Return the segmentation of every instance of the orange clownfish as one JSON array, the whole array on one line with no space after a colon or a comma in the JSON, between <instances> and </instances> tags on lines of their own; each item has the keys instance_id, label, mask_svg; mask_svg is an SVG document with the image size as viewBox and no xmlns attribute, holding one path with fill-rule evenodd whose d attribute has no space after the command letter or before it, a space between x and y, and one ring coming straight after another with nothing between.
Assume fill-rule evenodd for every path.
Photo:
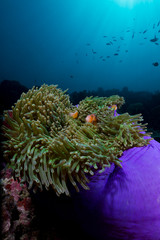
<instances>
[{"instance_id":1,"label":"orange clownfish","mask_svg":"<svg viewBox=\"0 0 160 240\"><path fill-rule=\"evenodd\" d=\"M117 110L117 105L112 105L111 107L112 109Z\"/></svg>"},{"instance_id":2,"label":"orange clownfish","mask_svg":"<svg viewBox=\"0 0 160 240\"><path fill-rule=\"evenodd\" d=\"M94 125L98 124L97 123L97 118L95 114L91 114L89 115L85 118L86 122L89 122L93 124Z\"/></svg>"},{"instance_id":3,"label":"orange clownfish","mask_svg":"<svg viewBox=\"0 0 160 240\"><path fill-rule=\"evenodd\" d=\"M69 113L69 115L75 119L78 117L78 111L77 111L73 113Z\"/></svg>"}]
</instances>

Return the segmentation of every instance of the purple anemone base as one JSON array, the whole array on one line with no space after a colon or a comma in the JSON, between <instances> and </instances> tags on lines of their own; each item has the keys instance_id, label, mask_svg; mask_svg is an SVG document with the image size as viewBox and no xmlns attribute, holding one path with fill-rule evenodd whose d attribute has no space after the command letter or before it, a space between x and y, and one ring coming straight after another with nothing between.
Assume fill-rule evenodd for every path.
<instances>
[{"instance_id":1,"label":"purple anemone base","mask_svg":"<svg viewBox=\"0 0 160 240\"><path fill-rule=\"evenodd\" d=\"M75 209L79 224L95 239L100 240L114 239L113 240L119 239L128 240L130 239L135 240L160 240L160 143L154 140L151 140L149 146L140 147L136 147L126 150L120 158L122 161L123 168L119 168L113 164L102 173L96 172L94 176L90 177L90 184L89 182L90 189L88 191L81 189L80 193L73 194Z\"/></svg>"}]
</instances>

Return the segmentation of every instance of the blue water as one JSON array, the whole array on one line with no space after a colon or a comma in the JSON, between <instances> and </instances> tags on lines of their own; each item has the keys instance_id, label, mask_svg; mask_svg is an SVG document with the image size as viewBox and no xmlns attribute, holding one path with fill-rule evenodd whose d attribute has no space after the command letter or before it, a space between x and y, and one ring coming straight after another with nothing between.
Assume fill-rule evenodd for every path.
<instances>
[{"instance_id":1,"label":"blue water","mask_svg":"<svg viewBox=\"0 0 160 240\"><path fill-rule=\"evenodd\" d=\"M153 91L160 90L160 0L147 1L143 0L132 0L133 6L126 0L44 0L0 0L0 31L1 35L0 40L0 81L6 79L13 80L17 80L28 87L45 83L50 84L57 84L63 89L69 88L70 92L86 89L93 90L99 87L106 89L116 88L121 89L125 86L132 90L144 90Z\"/></svg>"}]
</instances>

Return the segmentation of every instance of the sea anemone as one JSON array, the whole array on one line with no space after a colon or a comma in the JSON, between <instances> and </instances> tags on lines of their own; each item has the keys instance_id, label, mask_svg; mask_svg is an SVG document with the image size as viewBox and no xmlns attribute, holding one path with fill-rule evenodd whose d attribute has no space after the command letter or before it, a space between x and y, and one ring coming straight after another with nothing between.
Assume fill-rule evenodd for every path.
<instances>
[{"instance_id":1,"label":"sea anemone","mask_svg":"<svg viewBox=\"0 0 160 240\"><path fill-rule=\"evenodd\" d=\"M126 113L120 115L115 113L115 104L119 109L124 102L123 97L113 96L107 98L89 97L81 101L78 106L74 106L70 103L69 96L55 85L43 85L39 88L33 88L26 93L23 93L19 99L12 108L13 115L11 118L6 110L4 114L5 120L9 127L3 127L4 134L7 139L4 143L4 156L9 166L14 169L16 178L20 178L22 182L27 182L29 189L33 187L35 191L44 187L48 190L51 186L58 196L63 193L70 195L67 185L69 180L78 192L80 184L85 189L89 189L88 183L89 181L87 176L92 175L97 171L101 173L107 169L113 164L119 168L123 166L120 158L125 150L135 147L148 146L150 139L143 136L150 136L145 132L146 128L141 122L143 120L140 114L132 116ZM97 119L97 125L85 121L86 117L91 114L95 114ZM70 113L73 113L78 110L78 116L74 119Z\"/></svg>"},{"instance_id":2,"label":"sea anemone","mask_svg":"<svg viewBox=\"0 0 160 240\"><path fill-rule=\"evenodd\" d=\"M91 176L89 186L91 191L84 191L82 188L78 194L73 192L72 197L74 200L74 207L75 215L77 218L77 225L79 225L91 236L96 240L126 240L130 239L135 240L160 240L160 143L152 139L149 144L149 145L141 147L135 147L124 151L120 159L122 162L122 169L113 164L102 173L101 174L97 171L94 176Z\"/></svg>"}]
</instances>

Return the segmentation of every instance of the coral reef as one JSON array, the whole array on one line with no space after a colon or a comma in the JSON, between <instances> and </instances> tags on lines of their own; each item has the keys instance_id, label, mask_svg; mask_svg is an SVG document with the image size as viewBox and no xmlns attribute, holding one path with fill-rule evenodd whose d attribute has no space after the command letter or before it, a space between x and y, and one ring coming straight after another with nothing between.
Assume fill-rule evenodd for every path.
<instances>
[{"instance_id":1,"label":"coral reef","mask_svg":"<svg viewBox=\"0 0 160 240\"><path fill-rule=\"evenodd\" d=\"M142 118L140 114L131 116L127 113L119 115L112 106L116 105L119 109L124 102L124 98L116 95L107 98L105 97L88 97L81 101L78 106L74 106L70 103L69 96L55 85L43 85L39 88L33 88L26 93L23 93L19 99L12 108L13 114L12 119L7 112L4 113L5 120L9 127L3 127L4 135L7 139L4 143L4 156L10 167L14 169L16 179L21 177L21 182L28 182L30 188L34 187L34 190L43 189L43 185L47 190L51 185L57 195L64 193L69 196L69 191L67 185L69 180L78 192L77 182L85 189L89 188L87 184L88 180L85 174L94 175L95 170L103 171L113 163L121 167L121 162L119 158L122 154L124 150L134 147L140 147L148 144L150 139L143 137L150 135L145 132L146 126L141 124ZM84 121L89 114L95 114L97 118L97 125ZM69 114L78 110L77 118L74 118Z\"/></svg>"},{"instance_id":2,"label":"coral reef","mask_svg":"<svg viewBox=\"0 0 160 240\"><path fill-rule=\"evenodd\" d=\"M32 232L30 227L32 223L35 216L34 214L34 210L28 190L26 185L14 180L13 175L13 170L11 169L4 170L1 172L1 180L2 206L1 210L2 216L2 239L12 240L17 239L36 239L36 233Z\"/></svg>"}]
</instances>

